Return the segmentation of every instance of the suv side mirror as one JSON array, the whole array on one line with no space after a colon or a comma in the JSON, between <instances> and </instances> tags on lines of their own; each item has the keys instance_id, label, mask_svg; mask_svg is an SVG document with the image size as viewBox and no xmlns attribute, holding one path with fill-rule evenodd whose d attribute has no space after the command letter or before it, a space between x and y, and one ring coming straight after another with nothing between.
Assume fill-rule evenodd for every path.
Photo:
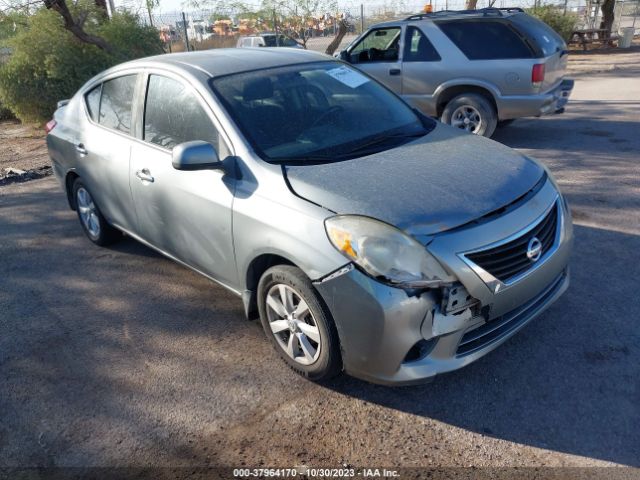
<instances>
[{"instance_id":1,"label":"suv side mirror","mask_svg":"<svg viewBox=\"0 0 640 480\"><path fill-rule=\"evenodd\" d=\"M188 141L180 144L174 147L172 153L172 164L175 169L189 171L211 169L217 169L224 170L223 162L221 162L214 146L208 142L200 141Z\"/></svg>"},{"instance_id":2,"label":"suv side mirror","mask_svg":"<svg viewBox=\"0 0 640 480\"><path fill-rule=\"evenodd\" d=\"M350 60L350 56L346 49L341 51L340 50L339 57L341 60L349 62Z\"/></svg>"}]
</instances>

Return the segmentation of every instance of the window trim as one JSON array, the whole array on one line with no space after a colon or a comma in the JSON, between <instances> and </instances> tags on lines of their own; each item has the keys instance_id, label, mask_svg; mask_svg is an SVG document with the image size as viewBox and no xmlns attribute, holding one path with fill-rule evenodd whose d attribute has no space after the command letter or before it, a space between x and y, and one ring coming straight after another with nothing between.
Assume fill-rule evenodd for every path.
<instances>
[{"instance_id":1,"label":"window trim","mask_svg":"<svg viewBox=\"0 0 640 480\"><path fill-rule=\"evenodd\" d=\"M412 63L421 62L438 62L442 61L442 57L439 52L435 45L431 40L424 30L417 25L407 25L407 26L403 35L405 38L405 43L403 49L402 62ZM404 58L404 51L406 47L409 43L409 36L411 29L415 29L419 31L426 39L429 43L435 52L438 57L430 60L408 60Z\"/></svg>"},{"instance_id":2,"label":"window trim","mask_svg":"<svg viewBox=\"0 0 640 480\"><path fill-rule=\"evenodd\" d=\"M351 65L368 64L395 63L403 62L403 57L405 37L406 27L405 25L391 25L389 26L369 28L361 37L356 39L352 45L347 48L347 52L349 55L349 62ZM362 62L351 62L351 57L353 50L369 36L369 34L375 31L393 29L396 28L400 30L398 44L398 57L395 61L385 60L381 60Z\"/></svg>"}]
</instances>

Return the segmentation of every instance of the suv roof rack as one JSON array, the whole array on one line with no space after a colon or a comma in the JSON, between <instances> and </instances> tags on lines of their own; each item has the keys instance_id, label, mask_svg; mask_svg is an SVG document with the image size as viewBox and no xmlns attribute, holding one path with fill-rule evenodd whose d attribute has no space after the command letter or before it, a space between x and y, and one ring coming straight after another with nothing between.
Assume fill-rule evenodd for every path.
<instances>
[{"instance_id":1,"label":"suv roof rack","mask_svg":"<svg viewBox=\"0 0 640 480\"><path fill-rule=\"evenodd\" d=\"M445 10L429 13L422 13L410 16L404 19L408 21L419 20L427 18L434 18L459 15L477 15L488 16L493 15L498 16L502 16L506 13L521 13L525 11L519 7L500 8L488 7L490 8L485 8L473 10Z\"/></svg>"}]
</instances>

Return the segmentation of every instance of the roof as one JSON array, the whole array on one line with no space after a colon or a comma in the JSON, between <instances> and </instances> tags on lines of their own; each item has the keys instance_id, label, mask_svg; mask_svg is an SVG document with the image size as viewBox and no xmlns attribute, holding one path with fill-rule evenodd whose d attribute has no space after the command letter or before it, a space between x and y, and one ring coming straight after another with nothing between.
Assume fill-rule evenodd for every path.
<instances>
[{"instance_id":1,"label":"roof","mask_svg":"<svg viewBox=\"0 0 640 480\"><path fill-rule=\"evenodd\" d=\"M253 70L289 65L299 63L305 63L335 60L331 57L321 53L302 49L284 48L262 48L234 48L214 49L201 51L166 54L135 60L126 64L129 67L138 65L143 66L153 65L160 66L164 65L201 71L212 77L220 76Z\"/></svg>"}]
</instances>

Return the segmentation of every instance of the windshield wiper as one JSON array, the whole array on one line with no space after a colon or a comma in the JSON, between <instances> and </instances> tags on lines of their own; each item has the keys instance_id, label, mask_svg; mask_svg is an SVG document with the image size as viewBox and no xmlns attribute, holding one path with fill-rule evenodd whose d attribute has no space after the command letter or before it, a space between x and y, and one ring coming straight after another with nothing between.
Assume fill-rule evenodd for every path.
<instances>
[{"instance_id":1,"label":"windshield wiper","mask_svg":"<svg viewBox=\"0 0 640 480\"><path fill-rule=\"evenodd\" d=\"M389 141L407 138L418 138L423 136L427 133L426 130L421 132L412 134L402 133L383 135L377 137L367 142L358 145L351 149L346 151L339 156L342 157L349 157L351 158L359 156L364 156L368 154L376 153L381 150L375 148L389 143Z\"/></svg>"},{"instance_id":2,"label":"windshield wiper","mask_svg":"<svg viewBox=\"0 0 640 480\"><path fill-rule=\"evenodd\" d=\"M295 166L302 165L316 165L351 159L379 152L380 148L375 148L388 143L389 141L408 138L416 138L424 136L429 131L425 130L421 132L409 134L405 133L385 134L379 135L368 141L361 143L350 149L339 149L340 153L336 153L332 155L326 154L314 154L271 159L271 163L278 164L283 164Z\"/></svg>"}]
</instances>

